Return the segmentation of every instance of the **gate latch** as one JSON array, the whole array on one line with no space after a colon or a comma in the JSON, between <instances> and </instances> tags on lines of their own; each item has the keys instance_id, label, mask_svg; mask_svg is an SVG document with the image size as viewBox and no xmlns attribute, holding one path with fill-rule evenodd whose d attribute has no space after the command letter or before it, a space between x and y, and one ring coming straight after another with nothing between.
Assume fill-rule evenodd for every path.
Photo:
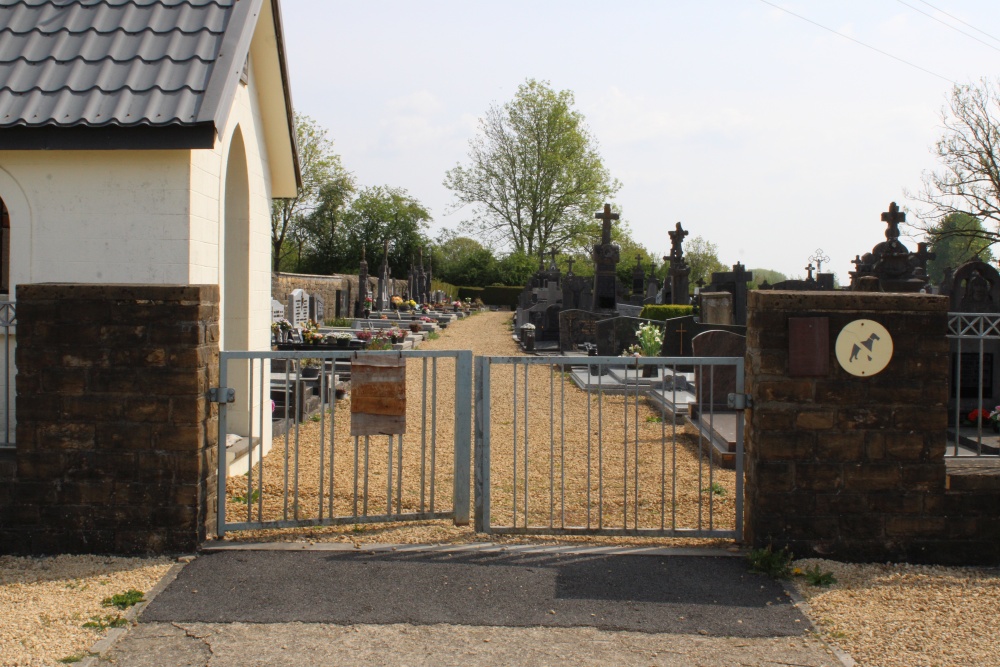
<instances>
[{"instance_id":1,"label":"gate latch","mask_svg":"<svg viewBox=\"0 0 1000 667\"><path fill-rule=\"evenodd\" d=\"M209 388L209 398L210 402L219 403L234 403L235 401L236 392L234 388L229 388L222 387L218 388Z\"/></svg>"},{"instance_id":2,"label":"gate latch","mask_svg":"<svg viewBox=\"0 0 1000 667\"><path fill-rule=\"evenodd\" d=\"M728 395L727 402L728 408L736 410L752 409L753 405L752 397L747 394L739 393L729 393Z\"/></svg>"}]
</instances>

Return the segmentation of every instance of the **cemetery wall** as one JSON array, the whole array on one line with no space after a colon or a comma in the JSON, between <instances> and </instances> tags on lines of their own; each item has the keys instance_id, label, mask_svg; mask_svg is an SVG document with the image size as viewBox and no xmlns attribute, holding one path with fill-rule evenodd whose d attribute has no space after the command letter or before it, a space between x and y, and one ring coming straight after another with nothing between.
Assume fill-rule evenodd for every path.
<instances>
[{"instance_id":1,"label":"cemetery wall","mask_svg":"<svg viewBox=\"0 0 1000 667\"><path fill-rule=\"evenodd\" d=\"M15 474L9 462L0 464L0 479L13 473L14 480L0 484L10 492L0 497L0 553L152 553L190 551L214 531L217 493L217 409L207 401L207 391L218 383L219 291L216 285L118 285L40 284L20 286L18 298L17 395L18 418Z\"/></svg>"},{"instance_id":2,"label":"cemetery wall","mask_svg":"<svg viewBox=\"0 0 1000 667\"><path fill-rule=\"evenodd\" d=\"M753 401L746 423L746 538L752 546L788 547L797 557L821 556L854 561L898 560L945 563L1000 563L1000 476L990 472L960 476L950 474L944 458L947 423L949 352L946 336L948 299L939 296L908 294L755 291L750 294L747 339L747 392ZM835 355L836 340L844 326L858 319L875 320L892 336L893 356L882 372L859 378L842 369ZM814 330L828 335L810 337L791 332L791 318L826 318L811 321Z\"/></svg>"},{"instance_id":3,"label":"cemetery wall","mask_svg":"<svg viewBox=\"0 0 1000 667\"><path fill-rule=\"evenodd\" d=\"M294 289L303 289L308 295L322 294L326 307L326 319L332 319L336 314L335 305L338 289L345 301L342 305L349 309L353 308L353 302L358 292L358 275L337 274L328 276L279 272L273 272L272 277L272 298L284 304L288 303L288 296ZM398 294L408 289L406 281L393 279ZM377 288L377 275L370 274L370 282L373 290ZM343 317L353 317L353 312L341 312Z\"/></svg>"}]
</instances>

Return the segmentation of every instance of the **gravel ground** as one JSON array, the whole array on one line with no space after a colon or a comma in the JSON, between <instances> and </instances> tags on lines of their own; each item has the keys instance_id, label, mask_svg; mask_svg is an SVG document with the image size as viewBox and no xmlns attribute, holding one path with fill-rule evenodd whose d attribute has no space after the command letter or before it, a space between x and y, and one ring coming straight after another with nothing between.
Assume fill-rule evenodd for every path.
<instances>
[{"instance_id":1,"label":"gravel ground","mask_svg":"<svg viewBox=\"0 0 1000 667\"><path fill-rule=\"evenodd\" d=\"M899 564L846 564L828 560L806 559L793 563L799 570L816 567L823 572L832 572L838 582L828 587L811 586L801 577L795 577L796 586L809 603L811 619L823 638L849 654L863 667L1000 667L997 635L1000 630L1000 570Z\"/></svg>"},{"instance_id":2,"label":"gravel ground","mask_svg":"<svg viewBox=\"0 0 1000 667\"><path fill-rule=\"evenodd\" d=\"M96 617L119 614L119 610L102 606L102 599L133 589L147 593L173 564L168 558L143 559L100 556L62 556L44 558L0 557L0 664L4 667L30 667L62 664L60 660L84 656L94 643L106 634L106 630L84 628L83 624Z\"/></svg>"}]
</instances>

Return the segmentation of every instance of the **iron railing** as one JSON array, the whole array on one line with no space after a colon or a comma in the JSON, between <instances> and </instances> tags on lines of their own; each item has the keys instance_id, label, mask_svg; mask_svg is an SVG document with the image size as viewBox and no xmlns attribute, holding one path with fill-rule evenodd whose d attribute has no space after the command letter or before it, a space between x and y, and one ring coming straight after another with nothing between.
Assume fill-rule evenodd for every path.
<instances>
[{"instance_id":1,"label":"iron railing","mask_svg":"<svg viewBox=\"0 0 1000 667\"><path fill-rule=\"evenodd\" d=\"M16 332L16 309L14 301L0 301L0 330L4 340L3 350L0 354L2 358L3 378L0 393L2 400L0 404L0 426L2 430L0 434L0 448L14 448L16 439L15 388L16 371L15 362Z\"/></svg>"},{"instance_id":2,"label":"iron railing","mask_svg":"<svg viewBox=\"0 0 1000 667\"><path fill-rule=\"evenodd\" d=\"M1000 363L1000 314L968 313L949 313L947 338L955 342L950 353L951 377L949 392L952 401L948 442L945 452L946 457L990 456L1000 454L1000 436L996 432L993 420L981 418L983 414L995 412L1000 400L992 394L1000 388L994 371ZM968 387L974 395L965 397L962 391ZM974 409L977 413L975 420L969 420L968 416ZM971 361L970 368L962 369L967 359ZM970 379L972 384L963 384Z\"/></svg>"}]
</instances>

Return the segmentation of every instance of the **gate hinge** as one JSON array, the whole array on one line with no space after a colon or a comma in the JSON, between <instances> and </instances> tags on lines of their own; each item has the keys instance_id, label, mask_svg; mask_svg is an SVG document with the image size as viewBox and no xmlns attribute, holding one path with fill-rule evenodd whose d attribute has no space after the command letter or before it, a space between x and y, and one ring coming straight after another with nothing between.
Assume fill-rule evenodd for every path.
<instances>
[{"instance_id":1,"label":"gate hinge","mask_svg":"<svg viewBox=\"0 0 1000 667\"><path fill-rule=\"evenodd\" d=\"M727 404L730 409L741 410L748 409L752 409L753 405L752 397L750 395L741 393L730 393L728 395Z\"/></svg>"},{"instance_id":2,"label":"gate hinge","mask_svg":"<svg viewBox=\"0 0 1000 667\"><path fill-rule=\"evenodd\" d=\"M209 398L210 402L219 403L234 403L236 394L235 389L231 388L219 387L221 388L209 388Z\"/></svg>"}]
</instances>

